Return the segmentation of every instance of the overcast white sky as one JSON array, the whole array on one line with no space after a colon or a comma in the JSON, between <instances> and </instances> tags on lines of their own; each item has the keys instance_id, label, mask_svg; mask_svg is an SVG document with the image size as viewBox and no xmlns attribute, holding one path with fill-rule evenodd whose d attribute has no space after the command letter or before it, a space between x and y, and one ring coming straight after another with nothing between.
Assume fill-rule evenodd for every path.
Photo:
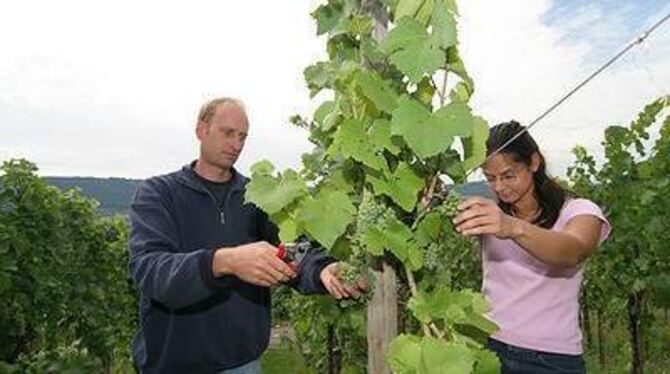
<instances>
[{"instance_id":1,"label":"overcast white sky","mask_svg":"<svg viewBox=\"0 0 670 374\"><path fill-rule=\"evenodd\" d=\"M252 132L238 166L244 173L255 160L272 159L280 169L299 166L300 155L311 148L306 134L288 124L288 117L296 112L308 116L319 102L310 100L302 78L302 69L325 56L324 39L317 38L310 12L321 2L313 0L271 1L267 0L166 2L162 1L46 1L27 0L3 3L0 19L0 160L22 157L37 163L42 175L121 177L142 178L174 170L198 156L194 130L196 112L205 99L222 95L239 97L248 104ZM492 124L513 118L528 123L642 30L670 11L668 0L623 1L619 0L510 0L505 2L469 0L461 2L460 38L465 61L478 87L472 106ZM603 130L607 125L629 122L644 104L661 95L670 93L670 22L654 33L644 48L636 48L626 58L587 87L531 132L545 151L552 173L562 175L571 160L570 149L579 142L598 154Z\"/></svg>"}]
</instances>

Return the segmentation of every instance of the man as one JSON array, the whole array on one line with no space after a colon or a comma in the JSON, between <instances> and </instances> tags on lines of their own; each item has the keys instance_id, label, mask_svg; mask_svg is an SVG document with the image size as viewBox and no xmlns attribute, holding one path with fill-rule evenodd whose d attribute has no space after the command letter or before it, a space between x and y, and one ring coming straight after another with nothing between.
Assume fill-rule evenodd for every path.
<instances>
[{"instance_id":1,"label":"man","mask_svg":"<svg viewBox=\"0 0 670 374\"><path fill-rule=\"evenodd\" d=\"M131 204L129 249L130 253L129 269L141 292L140 308L141 328L133 343L133 358L142 373L260 373L259 358L268 345L270 329L270 287L285 281L303 293L330 293L337 298L357 296L359 290L350 288L338 280L336 261L322 252L310 253L295 271L276 256L277 230L265 214L252 204L245 204L243 200L247 179L236 171L233 166L244 146L249 126L243 103L231 98L219 98L206 103L199 113L196 134L200 144L200 155L196 161L176 172L148 179L138 189Z\"/></svg>"}]
</instances>

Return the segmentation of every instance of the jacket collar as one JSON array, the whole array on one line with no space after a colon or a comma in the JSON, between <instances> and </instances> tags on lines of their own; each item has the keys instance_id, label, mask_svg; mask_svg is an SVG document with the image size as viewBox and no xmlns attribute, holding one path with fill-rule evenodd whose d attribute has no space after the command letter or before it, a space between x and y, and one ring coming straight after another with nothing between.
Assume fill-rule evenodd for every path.
<instances>
[{"instance_id":1,"label":"jacket collar","mask_svg":"<svg viewBox=\"0 0 670 374\"><path fill-rule=\"evenodd\" d=\"M207 189L202 183L194 171L194 167L197 161L196 159L189 164L183 166L181 170L177 174L177 180L181 183L188 187L204 193L208 193ZM232 176L231 181L231 192L237 190L243 190L249 179L241 174L233 167L231 170Z\"/></svg>"}]
</instances>

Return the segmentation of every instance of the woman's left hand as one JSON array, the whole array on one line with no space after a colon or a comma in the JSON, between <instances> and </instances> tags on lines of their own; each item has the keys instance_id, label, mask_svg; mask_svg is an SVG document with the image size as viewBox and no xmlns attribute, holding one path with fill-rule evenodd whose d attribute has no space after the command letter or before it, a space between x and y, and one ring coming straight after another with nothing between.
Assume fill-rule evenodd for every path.
<instances>
[{"instance_id":1,"label":"woman's left hand","mask_svg":"<svg viewBox=\"0 0 670 374\"><path fill-rule=\"evenodd\" d=\"M486 234L494 235L501 239L506 239L510 238L514 235L515 223L515 218L504 213L499 207L495 201L480 197L473 197L467 199L459 204L458 207L461 212L453 218L453 222L457 231L466 236L472 236Z\"/></svg>"}]
</instances>

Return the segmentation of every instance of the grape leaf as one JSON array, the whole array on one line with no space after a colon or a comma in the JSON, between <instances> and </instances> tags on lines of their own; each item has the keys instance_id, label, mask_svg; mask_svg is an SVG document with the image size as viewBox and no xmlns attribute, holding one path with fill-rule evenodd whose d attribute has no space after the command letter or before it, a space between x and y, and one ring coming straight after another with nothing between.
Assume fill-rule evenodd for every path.
<instances>
[{"instance_id":1,"label":"grape leaf","mask_svg":"<svg viewBox=\"0 0 670 374\"><path fill-rule=\"evenodd\" d=\"M335 242L345 231L347 227L354 219L356 209L345 192L327 190L322 193L320 193L314 198L307 199L302 205L297 215L299 221L310 236L327 248L331 248Z\"/></svg>"},{"instance_id":2,"label":"grape leaf","mask_svg":"<svg viewBox=\"0 0 670 374\"><path fill-rule=\"evenodd\" d=\"M323 128L324 127L324 123L328 115L329 115L335 111L337 107L335 101L324 101L316 110L313 117L314 121L318 124Z\"/></svg>"},{"instance_id":3,"label":"grape leaf","mask_svg":"<svg viewBox=\"0 0 670 374\"><path fill-rule=\"evenodd\" d=\"M347 32L354 35L368 35L371 31L373 27L373 21L370 16L357 14L353 16L350 20L347 25Z\"/></svg>"},{"instance_id":4,"label":"grape leaf","mask_svg":"<svg viewBox=\"0 0 670 374\"><path fill-rule=\"evenodd\" d=\"M468 347L450 342L449 343L430 337L423 337L421 343L421 373L430 374L446 373L455 374L471 374L475 360L474 354Z\"/></svg>"},{"instance_id":5,"label":"grape leaf","mask_svg":"<svg viewBox=\"0 0 670 374\"><path fill-rule=\"evenodd\" d=\"M385 234L380 228L372 226L367 228L362 234L361 237L362 243L367 251L371 254L377 256L381 256L383 253L386 246Z\"/></svg>"},{"instance_id":6,"label":"grape leaf","mask_svg":"<svg viewBox=\"0 0 670 374\"><path fill-rule=\"evenodd\" d=\"M456 21L453 14L446 3L442 1L438 1L435 5L431 21L432 29L431 37L434 45L440 48L447 49L447 48L455 45L457 40L457 36Z\"/></svg>"},{"instance_id":7,"label":"grape leaf","mask_svg":"<svg viewBox=\"0 0 670 374\"><path fill-rule=\"evenodd\" d=\"M477 350L475 354L476 361L473 374L496 374L500 373L500 362L496 354L491 351L487 350Z\"/></svg>"},{"instance_id":8,"label":"grape leaf","mask_svg":"<svg viewBox=\"0 0 670 374\"><path fill-rule=\"evenodd\" d=\"M387 215L384 222L385 244L386 249L390 251L400 260L404 262L408 259L408 248L409 242L412 238L412 233L409 228L395 217L391 215Z\"/></svg>"},{"instance_id":9,"label":"grape leaf","mask_svg":"<svg viewBox=\"0 0 670 374\"><path fill-rule=\"evenodd\" d=\"M417 21L408 17L403 17L399 21L397 26L391 30L381 45L381 49L390 56L391 61L404 73L408 76L411 81L417 83L421 80L424 74L431 75L445 63L445 52L434 46L430 39L430 36L422 25Z\"/></svg>"},{"instance_id":10,"label":"grape leaf","mask_svg":"<svg viewBox=\"0 0 670 374\"><path fill-rule=\"evenodd\" d=\"M404 17L411 17L415 19L423 25L426 25L432 14L435 3L435 0L400 0L395 8L394 17L398 20Z\"/></svg>"},{"instance_id":11,"label":"grape leaf","mask_svg":"<svg viewBox=\"0 0 670 374\"><path fill-rule=\"evenodd\" d=\"M390 113L397 107L397 96L391 87L390 83L382 79L377 73L372 71L362 70L357 73L354 79L363 92L363 94L373 102L378 109Z\"/></svg>"},{"instance_id":12,"label":"grape leaf","mask_svg":"<svg viewBox=\"0 0 670 374\"><path fill-rule=\"evenodd\" d=\"M333 142L328 150L328 154L332 156L339 154L345 157L351 158L377 170L382 170L386 168L386 161L369 140L366 132L364 122L353 119L347 119L337 129Z\"/></svg>"},{"instance_id":13,"label":"grape leaf","mask_svg":"<svg viewBox=\"0 0 670 374\"><path fill-rule=\"evenodd\" d=\"M328 5L321 5L312 13L312 17L317 21L317 35L321 35L331 30L337 23L342 14L334 9Z\"/></svg>"},{"instance_id":14,"label":"grape leaf","mask_svg":"<svg viewBox=\"0 0 670 374\"><path fill-rule=\"evenodd\" d=\"M392 134L402 136L413 151L423 159L434 156L446 150L451 146L454 136L469 136L472 130L473 118L469 108L464 104L455 102L441 108L432 115L426 108L416 101L408 97L404 97L400 99L398 108L392 112L391 130Z\"/></svg>"},{"instance_id":15,"label":"grape leaf","mask_svg":"<svg viewBox=\"0 0 670 374\"><path fill-rule=\"evenodd\" d=\"M424 2L424 0L399 0L395 8L394 15L396 19L400 19L405 16L412 17L416 14Z\"/></svg>"},{"instance_id":16,"label":"grape leaf","mask_svg":"<svg viewBox=\"0 0 670 374\"><path fill-rule=\"evenodd\" d=\"M451 293L447 290L441 287L429 294L421 291L412 297L408 303L408 307L419 321L426 323L436 320L445 319L444 311L449 307L450 303Z\"/></svg>"},{"instance_id":17,"label":"grape leaf","mask_svg":"<svg viewBox=\"0 0 670 374\"><path fill-rule=\"evenodd\" d=\"M246 185L245 200L253 202L269 215L275 214L299 198L307 194L307 185L299 176L295 171L289 169L277 177L265 174L259 174L260 171L265 172L269 170L266 163L256 164L254 178Z\"/></svg>"},{"instance_id":18,"label":"grape leaf","mask_svg":"<svg viewBox=\"0 0 670 374\"><path fill-rule=\"evenodd\" d=\"M370 174L368 180L373 186L376 195L387 195L396 203L406 211L413 211L417 202L418 194L423 186L423 181L415 173L409 165L405 163L401 163L393 174L384 176L380 178Z\"/></svg>"},{"instance_id":19,"label":"grape leaf","mask_svg":"<svg viewBox=\"0 0 670 374\"><path fill-rule=\"evenodd\" d=\"M488 138L489 131L489 127L486 121L482 118L476 115L473 120L472 133L468 138L463 139L464 159L462 163L463 168L467 171L477 167L485 160L487 151L486 146L486 142Z\"/></svg>"},{"instance_id":20,"label":"grape leaf","mask_svg":"<svg viewBox=\"0 0 670 374\"><path fill-rule=\"evenodd\" d=\"M272 220L277 226L279 230L279 237L282 242L287 243L294 242L298 237L300 233L298 225L293 214L290 214L284 211L280 211L280 212L272 216Z\"/></svg>"},{"instance_id":21,"label":"grape leaf","mask_svg":"<svg viewBox=\"0 0 670 374\"><path fill-rule=\"evenodd\" d=\"M387 357L387 361L394 373L404 374L417 373L421 360L421 340L419 337L411 335L401 334L394 339L390 345Z\"/></svg>"},{"instance_id":22,"label":"grape leaf","mask_svg":"<svg viewBox=\"0 0 670 374\"><path fill-rule=\"evenodd\" d=\"M415 19L423 25L427 25L430 20L433 16L434 9L436 4L436 0L424 0L423 3L414 16ZM438 4L441 0L437 0Z\"/></svg>"},{"instance_id":23,"label":"grape leaf","mask_svg":"<svg viewBox=\"0 0 670 374\"><path fill-rule=\"evenodd\" d=\"M401 149L398 145L394 143L391 134L390 121L383 119L377 119L368 130L369 138L373 145L378 149L385 149L394 155L398 155L401 151Z\"/></svg>"},{"instance_id":24,"label":"grape leaf","mask_svg":"<svg viewBox=\"0 0 670 374\"><path fill-rule=\"evenodd\" d=\"M423 252L419 246L415 242L411 242L407 247L407 259L404 264L412 271L417 271L423 267Z\"/></svg>"},{"instance_id":25,"label":"grape leaf","mask_svg":"<svg viewBox=\"0 0 670 374\"><path fill-rule=\"evenodd\" d=\"M274 171L274 167L272 163L270 161L266 160L262 160L252 165L250 169L252 173L252 176L262 175L271 176Z\"/></svg>"},{"instance_id":26,"label":"grape leaf","mask_svg":"<svg viewBox=\"0 0 670 374\"><path fill-rule=\"evenodd\" d=\"M467 87L470 94L474 93L475 85L473 80L466 70L463 62L460 56L460 54L456 46L452 46L447 49L447 69L455 74L460 77Z\"/></svg>"},{"instance_id":27,"label":"grape leaf","mask_svg":"<svg viewBox=\"0 0 670 374\"><path fill-rule=\"evenodd\" d=\"M432 83L431 79L429 77L425 77L417 84L417 88L415 92L413 92L411 96L422 104L426 106L432 105L433 98L436 90Z\"/></svg>"},{"instance_id":28,"label":"grape leaf","mask_svg":"<svg viewBox=\"0 0 670 374\"><path fill-rule=\"evenodd\" d=\"M416 228L416 235L417 243L421 246L428 245L438 240L441 231L445 223L444 218L440 213L436 212L430 212L419 222Z\"/></svg>"},{"instance_id":29,"label":"grape leaf","mask_svg":"<svg viewBox=\"0 0 670 374\"><path fill-rule=\"evenodd\" d=\"M332 87L337 73L337 70L331 62L318 62L317 63L307 67L303 72L304 78L310 91L310 97L314 97L323 89Z\"/></svg>"},{"instance_id":30,"label":"grape leaf","mask_svg":"<svg viewBox=\"0 0 670 374\"><path fill-rule=\"evenodd\" d=\"M450 93L450 100L458 102L467 103L471 96L471 94L467 85L467 84L461 81L457 83Z\"/></svg>"},{"instance_id":31,"label":"grape leaf","mask_svg":"<svg viewBox=\"0 0 670 374\"><path fill-rule=\"evenodd\" d=\"M467 104L458 102L455 102L443 107L433 114L433 120L438 121L441 125L441 127L448 128L450 135L455 136L467 137L471 135L473 130L473 123L474 119L471 110Z\"/></svg>"}]
</instances>

